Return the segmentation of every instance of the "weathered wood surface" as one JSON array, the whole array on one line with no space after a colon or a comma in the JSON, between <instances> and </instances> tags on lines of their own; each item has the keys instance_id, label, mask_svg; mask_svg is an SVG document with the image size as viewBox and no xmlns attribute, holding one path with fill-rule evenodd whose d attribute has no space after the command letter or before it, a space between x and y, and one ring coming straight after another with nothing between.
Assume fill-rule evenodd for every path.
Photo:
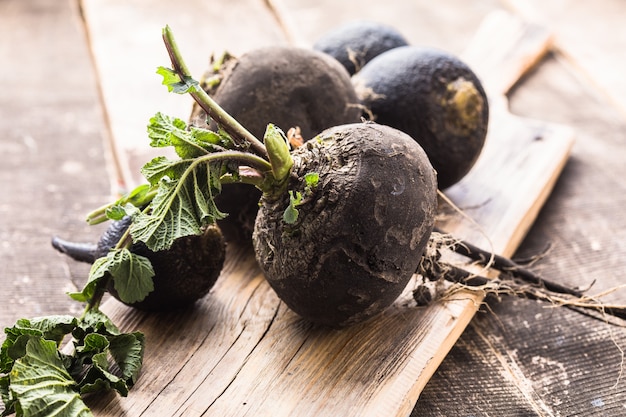
<instances>
[{"instance_id":1,"label":"weathered wood surface","mask_svg":"<svg viewBox=\"0 0 626 417\"><path fill-rule=\"evenodd\" d=\"M481 300L481 294L465 293L446 303L436 303L425 309L414 308L408 293L380 317L353 328L337 331L314 327L300 320L280 303L264 280L249 253L240 254L231 249L229 265L213 292L189 314L167 319L180 331L198 336L177 341L178 358L174 359L165 344L174 342L171 332L163 332L161 318L132 311L113 300L103 306L113 320L125 328L138 328L146 333L148 350L143 377L128 399L94 403L93 407L106 415L164 412L169 415L199 415L206 412L215 415L408 415L424 386L471 319ZM477 226L451 211L442 226L456 235L485 243L485 235L497 252L509 255L513 253L542 205L567 158L571 144L571 130L539 123L529 123L507 115L505 107L494 111L487 146L474 171L459 185L449 190L450 198L461 207L478 207L471 215ZM501 14L489 23L488 32L477 38L482 47L468 49L468 58L477 63L489 62L477 72L486 80L493 79L494 108L502 105L501 94L546 51L549 44L549 35ZM116 57L98 48L97 38L102 37L113 43L109 33L92 28L89 19L102 16L99 2L85 2L87 18L97 62L111 62ZM118 19L123 11L106 4L110 14ZM484 43L498 33L501 43ZM124 52L137 58L142 51L132 49ZM501 81L502 74L509 75L509 83ZM113 93L107 104L116 106ZM99 69L103 75L112 70L108 67ZM502 27L513 31L502 36ZM496 171L501 181L493 181Z\"/></svg>"},{"instance_id":2,"label":"weathered wood surface","mask_svg":"<svg viewBox=\"0 0 626 417\"><path fill-rule=\"evenodd\" d=\"M84 221L85 212L109 200L109 171L105 164L107 129L102 117L97 85L83 28L78 19L78 7L75 1L49 2L45 0L21 1L0 1L0 146L0 311L0 322L3 328L14 323L17 318L69 312L78 313L83 309L63 293L82 287L89 266L66 261L50 248L51 235L71 236L78 240L95 240L102 229L88 227Z\"/></svg>"},{"instance_id":3,"label":"weathered wood surface","mask_svg":"<svg viewBox=\"0 0 626 417\"><path fill-rule=\"evenodd\" d=\"M50 313L76 313L79 308L64 293L64 289L79 286L86 275L84 265L72 263L50 251L48 244L51 233L79 240L93 240L99 231L82 224L84 212L107 199L108 184L103 183L102 138L106 127L97 100L76 1L3 0L0 5L1 58L0 128L2 191L0 226L0 292L3 296L0 321L4 328L17 318ZM626 346L626 332L563 309L546 309L545 304L505 298L500 302L489 302L489 311L477 315L427 384L412 414L416 416L623 416L626 387L619 374L621 356L617 346ZM623 211L626 196L625 171L626 120L587 79L558 53L550 56L511 93L511 108L516 114L573 125L577 133L572 155L543 210L517 253L521 256L533 255L552 243L551 252L536 267L551 279L585 287L594 280L596 292L620 284L626 267L626 218ZM497 0L467 2L459 0L425 1L399 1L375 2L291 0L270 2L288 4L291 20L306 39L350 16L376 15L385 21L396 24L416 42L439 46L460 54L484 14L501 6ZM590 23L602 22L603 30L579 39L579 48L591 48L598 59L616 59L613 71L619 69L621 50L613 42L622 29L614 0L594 1L592 13L581 17L576 13L559 13L558 25L584 34ZM57 168L67 159L89 163L89 169L75 176ZM43 185L32 181L37 177L50 179L44 199L28 199L23 192L35 197ZM164 325L162 330L175 332L172 337L199 337ZM61 125L53 110L72 108ZM43 84L44 77L56 74L59 84ZM562 2L546 0L546 8L562 7ZM28 136L35 138L40 152L34 152ZM612 300L626 303L623 293L614 294ZM313 30L308 23L311 18L323 24ZM36 92L48 95L45 107ZM56 88L71 82L76 89ZM94 150L85 159L85 148ZM166 347L175 353L175 344Z\"/></svg>"},{"instance_id":4,"label":"weathered wood surface","mask_svg":"<svg viewBox=\"0 0 626 417\"><path fill-rule=\"evenodd\" d=\"M621 53L605 53L606 50L620 51L626 49L626 32L623 28L624 17L626 16L626 5L621 0L604 0L600 2L585 2L569 0L558 2L545 2L538 0L505 0L507 4L516 12L527 19L549 25L555 32L555 43L562 57L577 69L577 73L583 78L585 83L592 85L626 116L626 84L623 75L626 70L626 62ZM574 20L581 24L573 24Z\"/></svg>"}]
</instances>

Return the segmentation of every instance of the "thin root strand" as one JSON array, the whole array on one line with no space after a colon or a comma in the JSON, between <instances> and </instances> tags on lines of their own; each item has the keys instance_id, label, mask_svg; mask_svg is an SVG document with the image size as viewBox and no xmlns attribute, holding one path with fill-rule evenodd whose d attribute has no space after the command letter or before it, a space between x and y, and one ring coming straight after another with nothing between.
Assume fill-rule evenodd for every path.
<instances>
[{"instance_id":1,"label":"thin root strand","mask_svg":"<svg viewBox=\"0 0 626 417\"><path fill-rule=\"evenodd\" d=\"M617 323L607 321L607 316L612 316L626 321L626 306L605 304L599 299L618 289L606 291L595 296L586 295L584 291L546 280L515 262L502 256L493 254L461 240L437 232L434 233L416 272L426 280L433 281L438 281L442 280L475 289L479 289L488 294L505 295L511 295L549 302L554 305L565 307L599 320L612 324ZM466 256L477 264L483 266L488 270L500 271L498 277L491 278L471 272L442 260L442 253L443 249L448 249L460 255ZM423 294L416 293L414 298L424 300Z\"/></svg>"},{"instance_id":2,"label":"thin root strand","mask_svg":"<svg viewBox=\"0 0 626 417\"><path fill-rule=\"evenodd\" d=\"M542 286L548 291L561 294L566 294L578 297L583 297L583 292L579 290L557 283L544 279L533 272L508 258L495 254L480 248L468 242L458 239L450 239L447 247L460 255L466 256L481 265L486 266L501 271L502 273L529 283Z\"/></svg>"}]
</instances>

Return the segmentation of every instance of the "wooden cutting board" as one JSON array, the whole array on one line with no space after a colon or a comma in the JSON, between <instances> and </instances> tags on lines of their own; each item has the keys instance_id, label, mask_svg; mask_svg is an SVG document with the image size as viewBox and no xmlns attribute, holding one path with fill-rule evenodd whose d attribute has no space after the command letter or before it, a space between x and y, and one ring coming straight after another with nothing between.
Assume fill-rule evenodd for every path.
<instances>
[{"instance_id":1,"label":"wooden cutting board","mask_svg":"<svg viewBox=\"0 0 626 417\"><path fill-rule=\"evenodd\" d=\"M482 300L481 293L462 292L446 302L436 302L425 308L416 308L410 296L411 284L394 305L374 319L347 329L333 330L314 326L302 320L281 303L264 279L250 252L230 245L225 268L216 286L209 295L190 310L158 314L135 311L110 298L102 308L123 330L140 330L146 334L146 353L141 377L126 399L111 395L87 400L95 414L100 416L141 415L170 416L408 416L423 388L472 318ZM505 13L499 13L488 17L463 57L483 81L489 93L492 108L490 128L486 147L474 169L462 182L445 192L473 221L442 204L442 219L439 226L456 235L505 255L512 255L541 208L567 160L573 140L573 131L567 127L519 118L508 113L504 94L549 49L551 37L546 30L523 22ZM122 50L98 46L117 42L125 35L104 30L102 8L117 19L124 18L125 6L116 8L99 1L84 1L84 9L114 137L118 151L124 150L123 137L116 135L116 107L123 98L127 108L134 98L105 91L115 83L115 68L106 63L142 53L132 47ZM154 67L165 64L164 55L152 63ZM145 17L138 30L154 22ZM191 47L179 38L183 53ZM175 24L167 21L177 34Z\"/></svg>"}]
</instances>

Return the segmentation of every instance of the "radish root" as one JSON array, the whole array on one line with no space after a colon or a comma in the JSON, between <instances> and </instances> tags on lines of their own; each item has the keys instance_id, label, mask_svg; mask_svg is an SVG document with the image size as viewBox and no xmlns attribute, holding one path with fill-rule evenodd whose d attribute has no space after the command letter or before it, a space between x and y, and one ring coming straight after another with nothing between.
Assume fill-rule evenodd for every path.
<instances>
[{"instance_id":1,"label":"radish root","mask_svg":"<svg viewBox=\"0 0 626 417\"><path fill-rule=\"evenodd\" d=\"M609 315L626 321L626 305L610 304L604 303L601 299L612 293L626 287L622 285L594 295L585 294L592 286L583 290L566 286L546 279L510 259L485 250L467 242L437 230L432 234L416 273L423 278L423 284L413 290L413 297L420 306L434 300L441 300L452 291L462 288L496 295L510 295L549 302L555 306L569 308L610 324L621 325L609 320ZM472 272L443 259L449 253L460 255L471 260L470 266L482 266L481 272ZM424 288L427 281L442 283L456 284L452 286L435 285L435 294L426 295ZM484 275L495 275L491 277Z\"/></svg>"}]
</instances>

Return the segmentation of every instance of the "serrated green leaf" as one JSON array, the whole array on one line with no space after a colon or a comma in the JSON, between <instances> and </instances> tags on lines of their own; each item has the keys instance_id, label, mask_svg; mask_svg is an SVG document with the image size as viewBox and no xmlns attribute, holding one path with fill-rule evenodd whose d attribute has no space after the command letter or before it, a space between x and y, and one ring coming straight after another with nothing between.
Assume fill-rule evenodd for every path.
<instances>
[{"instance_id":1,"label":"serrated green leaf","mask_svg":"<svg viewBox=\"0 0 626 417\"><path fill-rule=\"evenodd\" d=\"M93 353L91 352L99 353L105 351L109 346L109 341L107 337L101 334L97 333L88 333L85 337L82 345L77 347L75 351L82 353Z\"/></svg>"},{"instance_id":2,"label":"serrated green leaf","mask_svg":"<svg viewBox=\"0 0 626 417\"><path fill-rule=\"evenodd\" d=\"M109 351L121 371L121 377L130 388L135 384L142 366L143 357L145 346L145 338L143 334L138 331L133 333L125 333L110 339Z\"/></svg>"},{"instance_id":3,"label":"serrated green leaf","mask_svg":"<svg viewBox=\"0 0 626 417\"><path fill-rule=\"evenodd\" d=\"M304 189L310 190L316 187L319 181L319 174L316 172L311 172L306 174L305 174L304 178L306 186L306 188Z\"/></svg>"},{"instance_id":4,"label":"serrated green leaf","mask_svg":"<svg viewBox=\"0 0 626 417\"><path fill-rule=\"evenodd\" d=\"M180 178L193 161L185 160L171 160L162 156L160 157L156 157L144 165L141 170L142 175L153 185L157 185L162 178L175 179L173 180Z\"/></svg>"},{"instance_id":5,"label":"serrated green leaf","mask_svg":"<svg viewBox=\"0 0 626 417\"><path fill-rule=\"evenodd\" d=\"M199 83L191 77L184 77L182 80L176 72L171 69L161 66L157 68L157 73L163 77L163 81L162 84L167 86L169 92L173 92L179 94L183 94L198 91Z\"/></svg>"},{"instance_id":6,"label":"serrated green leaf","mask_svg":"<svg viewBox=\"0 0 626 417\"><path fill-rule=\"evenodd\" d=\"M151 140L150 145L152 147L167 147L172 145L170 134L174 131L185 131L186 127L186 123L181 119L168 116L158 111L154 116L150 118L149 123L147 127L148 135Z\"/></svg>"},{"instance_id":7,"label":"serrated green leaf","mask_svg":"<svg viewBox=\"0 0 626 417\"><path fill-rule=\"evenodd\" d=\"M9 376L9 388L17 416L38 416L81 417L92 416L91 412L81 399L75 382L64 367L57 350L57 345L54 341L50 341L39 338L31 338L26 347L26 354L15 362Z\"/></svg>"},{"instance_id":8,"label":"serrated green leaf","mask_svg":"<svg viewBox=\"0 0 626 417\"><path fill-rule=\"evenodd\" d=\"M107 256L96 259L92 265L89 272L88 281L80 292L68 292L68 295L73 299L80 302L87 302L92 298L95 293L96 288L99 281L104 278L104 277L109 270L112 260L110 256L111 252Z\"/></svg>"},{"instance_id":9,"label":"serrated green leaf","mask_svg":"<svg viewBox=\"0 0 626 417\"><path fill-rule=\"evenodd\" d=\"M183 159L192 159L206 154L211 152L223 150L223 145L230 143L225 140L222 134L211 131L207 129L192 126L188 128L187 124L182 120L178 118L168 116L162 113L158 113L151 118L148 127L148 134L151 140L151 147L163 147L170 146L174 147L176 154Z\"/></svg>"},{"instance_id":10,"label":"serrated green leaf","mask_svg":"<svg viewBox=\"0 0 626 417\"><path fill-rule=\"evenodd\" d=\"M178 180L163 177L159 184L159 189L152 203L152 212L137 215L130 227L130 232L134 241L142 241L153 251L168 250L174 240L187 236L200 234L203 227L213 223L217 220L225 217L224 213L220 212L213 200L213 196L219 192L219 180L221 165L209 167L205 162L198 164L192 164Z\"/></svg>"},{"instance_id":11,"label":"serrated green leaf","mask_svg":"<svg viewBox=\"0 0 626 417\"><path fill-rule=\"evenodd\" d=\"M9 372L15 360L23 356L25 353L26 344L31 337L42 337L46 339L51 340L58 344L65 336L73 331L77 324L76 318L66 315L53 315L51 316L30 319L19 319L13 327L5 328L5 332L7 336L0 349L0 372L4 373Z\"/></svg>"},{"instance_id":12,"label":"serrated green leaf","mask_svg":"<svg viewBox=\"0 0 626 417\"><path fill-rule=\"evenodd\" d=\"M214 195L221 193L221 184L220 180L221 174L221 165L210 165L202 169L196 170L193 175L194 185L194 192L196 215L200 222L201 226L211 223L218 219L225 216L217 208L214 202Z\"/></svg>"},{"instance_id":13,"label":"serrated green leaf","mask_svg":"<svg viewBox=\"0 0 626 417\"><path fill-rule=\"evenodd\" d=\"M113 220L120 220L126 216L127 214L123 206L118 205L114 205L114 206L109 207L105 210L105 214L108 219Z\"/></svg>"},{"instance_id":14,"label":"serrated green leaf","mask_svg":"<svg viewBox=\"0 0 626 417\"><path fill-rule=\"evenodd\" d=\"M224 132L217 133L213 131L193 126L191 126L190 131L195 141L196 142L206 149L212 149L215 145L225 147L229 145L230 138L228 135L224 136Z\"/></svg>"},{"instance_id":15,"label":"serrated green leaf","mask_svg":"<svg viewBox=\"0 0 626 417\"><path fill-rule=\"evenodd\" d=\"M143 213L137 216L129 228L133 240L144 242L151 250L156 251L168 249L176 238L199 234L201 225L195 215L195 210L191 202L194 202L193 191L184 181L181 185L179 180L170 180L164 177L160 182L158 192L152 203L153 207L152 213Z\"/></svg>"},{"instance_id":16,"label":"serrated green leaf","mask_svg":"<svg viewBox=\"0 0 626 417\"><path fill-rule=\"evenodd\" d=\"M152 278L155 273L148 258L133 253L127 249L119 249L112 253L111 260L108 271L112 276L115 289L118 293L121 300L127 303L132 303L143 300L150 292L154 290L154 286Z\"/></svg>"},{"instance_id":17,"label":"serrated green leaf","mask_svg":"<svg viewBox=\"0 0 626 417\"><path fill-rule=\"evenodd\" d=\"M107 336L115 336L121 334L119 330L110 319L110 318L101 311L93 308L86 312L78 324L78 327L82 329L85 334L95 332ZM81 336L77 338L83 339L86 336Z\"/></svg>"},{"instance_id":18,"label":"serrated green leaf","mask_svg":"<svg viewBox=\"0 0 626 417\"><path fill-rule=\"evenodd\" d=\"M154 275L154 271L148 258L133 253L127 249L123 248L112 250L104 257L98 258L93 264L90 271L88 281L82 291L77 293L68 293L71 298L78 301L86 302L93 297L98 284L108 273L112 276L115 289L118 291L119 296L124 302L131 303L142 300L154 289L152 278Z\"/></svg>"}]
</instances>

